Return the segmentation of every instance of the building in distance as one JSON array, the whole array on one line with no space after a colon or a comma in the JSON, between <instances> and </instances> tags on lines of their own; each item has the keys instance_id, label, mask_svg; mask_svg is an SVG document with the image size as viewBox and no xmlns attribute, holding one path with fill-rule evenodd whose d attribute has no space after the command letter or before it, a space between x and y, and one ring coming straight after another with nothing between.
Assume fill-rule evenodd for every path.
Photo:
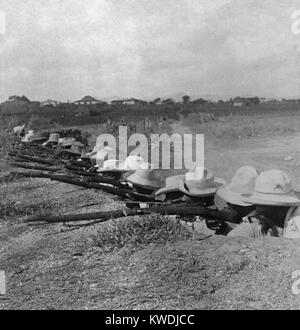
<instances>
[{"instance_id":1,"label":"building in distance","mask_svg":"<svg viewBox=\"0 0 300 330\"><path fill-rule=\"evenodd\" d=\"M93 97L89 96L86 96L84 97L80 100L74 102L75 105L89 105L102 104L106 104L106 102L99 100L98 100Z\"/></svg>"}]
</instances>

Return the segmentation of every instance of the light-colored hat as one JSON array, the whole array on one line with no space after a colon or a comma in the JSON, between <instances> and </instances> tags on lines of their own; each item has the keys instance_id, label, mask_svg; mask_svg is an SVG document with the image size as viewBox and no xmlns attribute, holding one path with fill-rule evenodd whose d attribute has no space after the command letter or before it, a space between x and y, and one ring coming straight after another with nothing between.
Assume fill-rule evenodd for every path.
<instances>
[{"instance_id":1,"label":"light-colored hat","mask_svg":"<svg viewBox=\"0 0 300 330\"><path fill-rule=\"evenodd\" d=\"M144 166L144 165L148 163L145 163L143 158L140 156L134 155L132 155L127 157L124 163L124 169L128 171L137 170Z\"/></svg>"},{"instance_id":2,"label":"light-colored hat","mask_svg":"<svg viewBox=\"0 0 300 330\"><path fill-rule=\"evenodd\" d=\"M74 138L61 138L63 139L59 139L59 143L61 144L63 148L67 147L72 146L72 144L77 140Z\"/></svg>"},{"instance_id":3,"label":"light-colored hat","mask_svg":"<svg viewBox=\"0 0 300 330\"><path fill-rule=\"evenodd\" d=\"M141 168L137 170L133 174L129 176L126 180L136 186L144 188L157 189L162 187L162 183L161 179L157 176L157 172L152 169L148 168Z\"/></svg>"},{"instance_id":4,"label":"light-colored hat","mask_svg":"<svg viewBox=\"0 0 300 330\"><path fill-rule=\"evenodd\" d=\"M123 165L124 167L124 163L122 161L114 159L110 159L103 162L103 167L98 169L97 172L124 172Z\"/></svg>"},{"instance_id":5,"label":"light-colored hat","mask_svg":"<svg viewBox=\"0 0 300 330\"><path fill-rule=\"evenodd\" d=\"M81 153L81 148L80 148L76 146L71 146L71 148L69 149L65 149L64 151L69 153L72 154L81 156L82 152Z\"/></svg>"},{"instance_id":6,"label":"light-colored hat","mask_svg":"<svg viewBox=\"0 0 300 330\"><path fill-rule=\"evenodd\" d=\"M75 141L71 144L79 147L83 147L82 148L86 146L82 143L78 141Z\"/></svg>"},{"instance_id":7,"label":"light-colored hat","mask_svg":"<svg viewBox=\"0 0 300 330\"><path fill-rule=\"evenodd\" d=\"M19 134L23 133L22 132L25 128L25 124L21 126L17 126L13 128L14 133L19 135Z\"/></svg>"},{"instance_id":8,"label":"light-colored hat","mask_svg":"<svg viewBox=\"0 0 300 330\"><path fill-rule=\"evenodd\" d=\"M242 197L244 201L252 204L259 205L284 206L300 205L300 200L295 193L292 188L291 181L289 177L285 172L278 170L270 170L264 172L259 175L256 181L253 193L251 194L243 194Z\"/></svg>"},{"instance_id":9,"label":"light-colored hat","mask_svg":"<svg viewBox=\"0 0 300 330\"><path fill-rule=\"evenodd\" d=\"M57 133L51 133L47 142L54 142L58 143L59 139L60 139L60 135Z\"/></svg>"},{"instance_id":10,"label":"light-colored hat","mask_svg":"<svg viewBox=\"0 0 300 330\"><path fill-rule=\"evenodd\" d=\"M249 206L249 203L244 202L242 198L242 194L250 194L254 191L255 182L259 174L259 173L254 167L250 166L244 166L239 169L233 177L230 183L224 187L222 187L217 191L217 195L227 202L233 204L243 206Z\"/></svg>"},{"instance_id":11,"label":"light-colored hat","mask_svg":"<svg viewBox=\"0 0 300 330\"><path fill-rule=\"evenodd\" d=\"M25 142L31 142L33 137L34 137L34 132L33 130L29 130L27 134L25 134L25 137L20 141Z\"/></svg>"},{"instance_id":12,"label":"light-colored hat","mask_svg":"<svg viewBox=\"0 0 300 330\"><path fill-rule=\"evenodd\" d=\"M159 195L173 192L180 191L179 188L179 183L184 181L185 175L179 175L175 176L167 177L165 181L165 186L157 191L155 194L155 195Z\"/></svg>"},{"instance_id":13,"label":"light-colored hat","mask_svg":"<svg viewBox=\"0 0 300 330\"><path fill-rule=\"evenodd\" d=\"M44 145L42 146L46 146L50 143L59 143L60 137L61 136L57 133L51 133L48 140L42 144Z\"/></svg>"},{"instance_id":14,"label":"light-colored hat","mask_svg":"<svg viewBox=\"0 0 300 330\"><path fill-rule=\"evenodd\" d=\"M41 132L36 132L38 133L34 134L34 136L29 139L33 142L36 141L38 141L45 140L46 138L45 134L44 134Z\"/></svg>"},{"instance_id":15,"label":"light-colored hat","mask_svg":"<svg viewBox=\"0 0 300 330\"><path fill-rule=\"evenodd\" d=\"M226 183L223 179L215 177L213 173L208 169L201 167L195 166L192 170L186 173L184 180L185 181L179 182L179 190L185 194L189 196L200 196L204 197L214 195L218 189Z\"/></svg>"}]
</instances>

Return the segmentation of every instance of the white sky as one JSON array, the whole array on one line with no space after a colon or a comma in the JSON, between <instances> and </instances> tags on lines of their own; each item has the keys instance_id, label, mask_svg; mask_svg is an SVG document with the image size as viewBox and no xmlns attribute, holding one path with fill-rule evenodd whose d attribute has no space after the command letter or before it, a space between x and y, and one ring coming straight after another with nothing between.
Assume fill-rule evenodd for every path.
<instances>
[{"instance_id":1,"label":"white sky","mask_svg":"<svg viewBox=\"0 0 300 330\"><path fill-rule=\"evenodd\" d=\"M7 99L8 95L23 94L33 100L42 100L50 98L61 100L75 100L87 95L95 96L100 99L114 97L137 97L144 98L185 93L198 97L210 95L225 98L236 96L300 97L300 35L295 35L291 32L292 12L300 9L300 0L116 0L0 0L0 10L6 15L6 34L0 33L0 100Z\"/></svg>"}]
</instances>

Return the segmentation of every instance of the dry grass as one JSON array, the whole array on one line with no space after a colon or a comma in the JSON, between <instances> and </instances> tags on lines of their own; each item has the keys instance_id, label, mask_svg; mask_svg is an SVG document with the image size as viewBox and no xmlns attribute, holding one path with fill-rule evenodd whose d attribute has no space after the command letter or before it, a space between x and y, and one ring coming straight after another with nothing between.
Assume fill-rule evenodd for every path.
<instances>
[{"instance_id":1,"label":"dry grass","mask_svg":"<svg viewBox=\"0 0 300 330\"><path fill-rule=\"evenodd\" d=\"M10 120L5 119L3 116L0 116L0 172L5 170L7 166L6 162L9 150L11 149L13 145L16 141L15 137L13 133L13 127L15 126L15 122Z\"/></svg>"},{"instance_id":2,"label":"dry grass","mask_svg":"<svg viewBox=\"0 0 300 330\"><path fill-rule=\"evenodd\" d=\"M1 193L0 210L0 218L9 217L13 217L17 216L18 217L42 214L50 213L51 210L53 210L53 203L48 200L38 200L34 202L30 203L23 203L17 200L12 199L9 194L3 196Z\"/></svg>"},{"instance_id":3,"label":"dry grass","mask_svg":"<svg viewBox=\"0 0 300 330\"><path fill-rule=\"evenodd\" d=\"M192 236L191 232L185 227L180 224L180 222L172 220L170 218L157 215L152 216L146 216L142 218L140 217L127 218L123 220L113 221L109 224L101 226L101 227L93 238L93 242L94 246L100 247L106 250L111 250L124 247L126 244L134 247L141 246L153 243L162 244L188 238Z\"/></svg>"},{"instance_id":4,"label":"dry grass","mask_svg":"<svg viewBox=\"0 0 300 330\"><path fill-rule=\"evenodd\" d=\"M212 113L203 113L199 112L197 113L192 113L188 114L184 117L185 119L185 123L188 125L198 125L203 123L207 123L213 121L218 120L218 116Z\"/></svg>"},{"instance_id":5,"label":"dry grass","mask_svg":"<svg viewBox=\"0 0 300 330\"><path fill-rule=\"evenodd\" d=\"M60 125L52 119L48 117L44 116L36 115L38 114L32 114L27 124L27 129L31 129L35 130L40 129L56 129L60 127Z\"/></svg>"},{"instance_id":6,"label":"dry grass","mask_svg":"<svg viewBox=\"0 0 300 330\"><path fill-rule=\"evenodd\" d=\"M15 182L1 185L0 194L0 218L11 217L19 217L42 214L46 214L54 211L55 210L59 210L61 204L57 200L52 197L50 192L45 188L38 186L36 181L28 180Z\"/></svg>"}]
</instances>

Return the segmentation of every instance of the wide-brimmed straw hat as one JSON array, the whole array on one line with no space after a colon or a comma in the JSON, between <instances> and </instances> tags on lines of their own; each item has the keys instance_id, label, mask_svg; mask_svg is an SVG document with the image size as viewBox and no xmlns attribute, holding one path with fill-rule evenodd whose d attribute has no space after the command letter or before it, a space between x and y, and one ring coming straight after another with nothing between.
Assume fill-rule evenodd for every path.
<instances>
[{"instance_id":1,"label":"wide-brimmed straw hat","mask_svg":"<svg viewBox=\"0 0 300 330\"><path fill-rule=\"evenodd\" d=\"M210 170L202 167L195 166L192 170L186 173L183 181L179 183L179 190L185 194L189 196L200 197L204 197L214 195L218 189L226 183L224 179L216 177L214 175Z\"/></svg>"},{"instance_id":2,"label":"wide-brimmed straw hat","mask_svg":"<svg viewBox=\"0 0 300 330\"><path fill-rule=\"evenodd\" d=\"M60 137L59 133L51 133L47 142L51 142L58 143L58 142L60 138Z\"/></svg>"},{"instance_id":3,"label":"wide-brimmed straw hat","mask_svg":"<svg viewBox=\"0 0 300 330\"><path fill-rule=\"evenodd\" d=\"M43 140L46 140L45 135L44 133L40 132L36 132L36 134L33 130L29 130L27 134L25 136L21 141L24 142L35 142Z\"/></svg>"},{"instance_id":4,"label":"wide-brimmed straw hat","mask_svg":"<svg viewBox=\"0 0 300 330\"><path fill-rule=\"evenodd\" d=\"M255 182L259 174L259 173L254 167L250 166L241 166L236 173L229 184L225 186L218 189L217 194L220 197L225 201L232 204L243 206L249 206L249 204L242 200L242 194L250 194L254 191Z\"/></svg>"},{"instance_id":5,"label":"wide-brimmed straw hat","mask_svg":"<svg viewBox=\"0 0 300 330\"><path fill-rule=\"evenodd\" d=\"M129 171L137 170L141 168L147 164L141 156L133 155L127 157L124 163L124 170Z\"/></svg>"},{"instance_id":6,"label":"wide-brimmed straw hat","mask_svg":"<svg viewBox=\"0 0 300 330\"><path fill-rule=\"evenodd\" d=\"M63 148L64 148L72 146L72 144L77 140L74 138L60 138L58 141L59 145L60 143Z\"/></svg>"},{"instance_id":7,"label":"wide-brimmed straw hat","mask_svg":"<svg viewBox=\"0 0 300 330\"><path fill-rule=\"evenodd\" d=\"M99 172L125 172L124 168L123 170L124 164L125 163L121 161L116 159L110 159L103 162L103 166L96 171Z\"/></svg>"},{"instance_id":8,"label":"wide-brimmed straw hat","mask_svg":"<svg viewBox=\"0 0 300 330\"><path fill-rule=\"evenodd\" d=\"M49 135L49 139L44 143L42 144L45 146L46 146L50 143L59 143L60 137L61 136L57 133L52 133Z\"/></svg>"},{"instance_id":9,"label":"wide-brimmed straw hat","mask_svg":"<svg viewBox=\"0 0 300 330\"><path fill-rule=\"evenodd\" d=\"M255 184L254 190L252 194L243 194L242 197L244 201L252 204L259 205L281 206L285 206L300 205L300 200L292 188L291 181L289 177L285 172L278 170L270 170L261 173L258 177Z\"/></svg>"},{"instance_id":10,"label":"wide-brimmed straw hat","mask_svg":"<svg viewBox=\"0 0 300 330\"><path fill-rule=\"evenodd\" d=\"M158 189L162 187L162 181L158 176L156 171L150 168L146 168L143 166L144 168L141 168L135 171L133 174L126 178L126 182L127 181L139 187L149 189Z\"/></svg>"},{"instance_id":11,"label":"wide-brimmed straw hat","mask_svg":"<svg viewBox=\"0 0 300 330\"><path fill-rule=\"evenodd\" d=\"M157 191L156 190L155 195L158 195L170 193L178 191L180 191L179 188L179 183L184 181L185 175L183 174L184 175L180 175L168 177L165 180L165 186Z\"/></svg>"},{"instance_id":12,"label":"wide-brimmed straw hat","mask_svg":"<svg viewBox=\"0 0 300 330\"><path fill-rule=\"evenodd\" d=\"M34 136L34 132L33 130L29 130L28 133L27 132L22 140L22 142L28 142L32 141L32 139Z\"/></svg>"},{"instance_id":13,"label":"wide-brimmed straw hat","mask_svg":"<svg viewBox=\"0 0 300 330\"><path fill-rule=\"evenodd\" d=\"M25 128L25 124L23 125L14 127L13 129L14 133L19 135L23 132Z\"/></svg>"}]
</instances>

